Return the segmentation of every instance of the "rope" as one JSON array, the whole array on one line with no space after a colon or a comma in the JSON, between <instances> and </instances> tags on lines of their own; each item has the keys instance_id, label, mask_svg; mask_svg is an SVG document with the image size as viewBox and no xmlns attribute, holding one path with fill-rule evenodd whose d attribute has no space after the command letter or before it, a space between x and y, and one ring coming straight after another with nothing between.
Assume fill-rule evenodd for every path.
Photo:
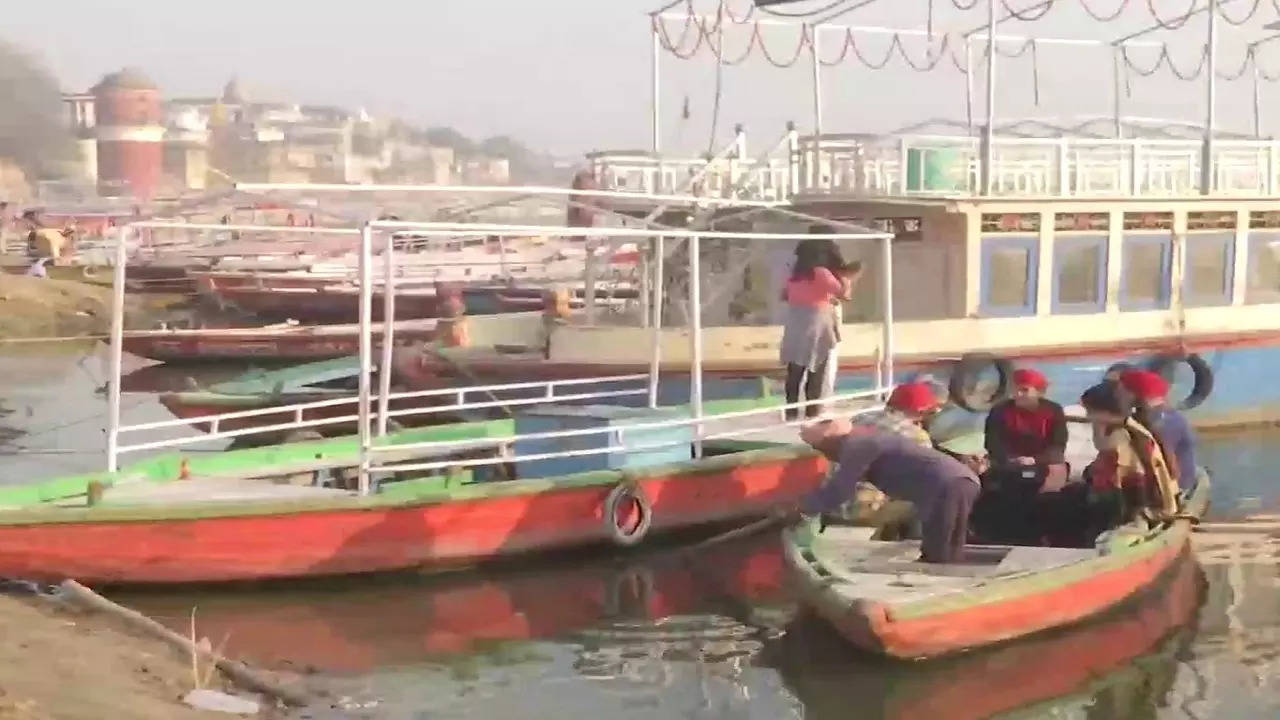
<instances>
[{"instance_id":1,"label":"rope","mask_svg":"<svg viewBox=\"0 0 1280 720\"><path fill-rule=\"evenodd\" d=\"M895 34L893 42L906 65L916 72L929 72L936 68L944 58L947 53L949 39L950 35L943 35L936 56L931 49L926 48L926 60L924 64L918 65L909 57L902 42L900 35Z\"/></svg>"},{"instance_id":2,"label":"rope","mask_svg":"<svg viewBox=\"0 0 1280 720\"><path fill-rule=\"evenodd\" d=\"M734 15L728 5L728 1L726 0L720 4L727 18L734 24L742 25L750 21L754 16L756 9L754 2L749 2L746 14L740 18Z\"/></svg>"},{"instance_id":3,"label":"rope","mask_svg":"<svg viewBox=\"0 0 1280 720\"><path fill-rule=\"evenodd\" d=\"M1238 71L1231 73L1218 72L1215 74L1217 78L1228 81L1234 81L1240 79L1249 69L1254 59L1254 47L1250 46L1247 50Z\"/></svg>"},{"instance_id":4,"label":"rope","mask_svg":"<svg viewBox=\"0 0 1280 720\"><path fill-rule=\"evenodd\" d=\"M823 14L840 6L851 2L851 0L836 0L821 8L811 10L796 12L789 12L774 10L767 7L759 7L759 10L767 14L779 17L796 18L807 18Z\"/></svg>"},{"instance_id":5,"label":"rope","mask_svg":"<svg viewBox=\"0 0 1280 720\"><path fill-rule=\"evenodd\" d=\"M995 43L995 51L998 56L1013 59L1021 57L1030 49L1034 46L1034 38L1028 38L1020 48L1015 52L1002 52L1000 49L999 42Z\"/></svg>"},{"instance_id":6,"label":"rope","mask_svg":"<svg viewBox=\"0 0 1280 720\"><path fill-rule=\"evenodd\" d=\"M1236 26L1242 26L1253 18L1260 6L1261 0L1254 0L1253 4L1246 15L1242 19L1237 20L1230 17L1220 3L1218 12L1220 17L1229 24Z\"/></svg>"},{"instance_id":7,"label":"rope","mask_svg":"<svg viewBox=\"0 0 1280 720\"><path fill-rule=\"evenodd\" d=\"M1042 18L1051 10L1055 0L1046 0L1019 11L1014 10L1010 5L1008 0L1001 0L1002 5L1007 14L1006 19L1011 18L1026 22L1033 22ZM1032 15L1028 12L1040 7L1040 13Z\"/></svg>"},{"instance_id":8,"label":"rope","mask_svg":"<svg viewBox=\"0 0 1280 720\"><path fill-rule=\"evenodd\" d=\"M952 3L955 8L963 11L967 11L972 9L977 6L979 0L972 0L968 5L964 5L960 0L952 0Z\"/></svg>"},{"instance_id":9,"label":"rope","mask_svg":"<svg viewBox=\"0 0 1280 720\"><path fill-rule=\"evenodd\" d=\"M1128 7L1130 0L1121 0L1120 4L1112 14L1108 15L1096 13L1086 0L1079 0L1080 5L1088 15L1096 21L1101 22L1109 22L1118 18Z\"/></svg>"},{"instance_id":10,"label":"rope","mask_svg":"<svg viewBox=\"0 0 1280 720\"><path fill-rule=\"evenodd\" d=\"M844 41L839 56L833 61L829 62L819 59L819 62L828 67L835 66L841 64L845 59L852 43L852 30L846 27Z\"/></svg>"},{"instance_id":11,"label":"rope","mask_svg":"<svg viewBox=\"0 0 1280 720\"><path fill-rule=\"evenodd\" d=\"M863 65L873 70L883 69L887 65L894 55L898 36L895 34L885 55L883 60L878 64L870 63L857 47L856 41L851 34L849 39L852 50L854 54Z\"/></svg>"},{"instance_id":12,"label":"rope","mask_svg":"<svg viewBox=\"0 0 1280 720\"><path fill-rule=\"evenodd\" d=\"M792 67L799 59L805 47L811 43L808 26L802 26L802 30L798 44L792 58L787 62L781 63L774 59L768 50L767 46L762 40L760 44L760 49L763 56L769 63L775 67L782 69Z\"/></svg>"},{"instance_id":13,"label":"rope","mask_svg":"<svg viewBox=\"0 0 1280 720\"><path fill-rule=\"evenodd\" d=\"M1145 0L1149 11L1158 26L1168 30L1176 30L1181 28L1187 23L1194 12L1198 0L1192 0L1188 9L1182 13L1179 20L1167 22L1159 17L1154 5L1154 0Z\"/></svg>"}]
</instances>

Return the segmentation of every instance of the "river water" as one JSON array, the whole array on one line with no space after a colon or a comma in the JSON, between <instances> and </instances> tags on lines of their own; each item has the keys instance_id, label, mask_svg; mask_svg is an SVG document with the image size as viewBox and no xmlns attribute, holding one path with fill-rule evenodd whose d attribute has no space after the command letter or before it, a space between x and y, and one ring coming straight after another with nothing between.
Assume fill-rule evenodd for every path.
<instances>
[{"instance_id":1,"label":"river water","mask_svg":"<svg viewBox=\"0 0 1280 720\"><path fill-rule=\"evenodd\" d=\"M194 607L197 632L228 653L264 667L298 674L331 696L296 717L370 719L599 717L604 718L868 718L942 720L1001 717L1107 720L1163 718L1240 719L1280 717L1280 571L1275 564L1183 563L1154 591L1089 624L949 660L919 664L889 663L859 655L796 606L783 584L781 553L771 534L687 557L657 548L638 554L588 553L441 576L406 575L281 585L116 594L115 598L187 633ZM11 483L100 468L106 397L96 391L105 377L104 355L94 347L7 354L0 361L0 482ZM1280 500L1272 469L1280 465L1280 431L1263 431L1202 437L1202 462L1215 474L1214 511L1226 517L1273 510ZM125 413L132 423L169 417L149 394L126 394ZM134 376L139 388L157 389L180 380L159 371Z\"/></svg>"}]
</instances>

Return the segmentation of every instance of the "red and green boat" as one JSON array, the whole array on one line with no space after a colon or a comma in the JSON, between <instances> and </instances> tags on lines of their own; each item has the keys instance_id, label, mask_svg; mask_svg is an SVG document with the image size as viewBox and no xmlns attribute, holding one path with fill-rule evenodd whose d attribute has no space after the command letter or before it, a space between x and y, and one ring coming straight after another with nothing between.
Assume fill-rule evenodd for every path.
<instances>
[{"instance_id":1,"label":"red and green boat","mask_svg":"<svg viewBox=\"0 0 1280 720\"><path fill-rule=\"evenodd\" d=\"M805 603L849 642L869 652L902 659L921 659L957 653L1076 623L1101 613L1142 592L1165 576L1187 550L1192 523L1208 509L1210 486L1208 474L1201 472L1199 482L1178 518L1153 528L1124 526L1102 534L1093 548L1002 546L969 546L964 563L939 565L918 562L919 546L917 542L884 542L873 540L865 527L829 527L819 531L816 518L784 531L785 558Z\"/></svg>"},{"instance_id":2,"label":"red and green boat","mask_svg":"<svg viewBox=\"0 0 1280 720\"><path fill-rule=\"evenodd\" d=\"M827 462L806 447L766 442L705 440L701 458L615 470L607 469L531 479L500 479L466 465L478 455L501 453L500 442L515 431L515 420L495 420L400 431L375 440L383 449L416 443L470 441L436 457L458 460L458 469L427 475L404 473L382 478L368 495L345 489L345 479L359 462L360 442L353 436L214 453L164 454L115 471L84 475L0 490L0 576L52 581L69 578L100 585L202 582L333 575L458 566L541 551L636 540L645 533L753 518L817 486ZM707 402L708 414L770 406L776 398ZM421 457L420 450L405 450L407 456Z\"/></svg>"}]
</instances>

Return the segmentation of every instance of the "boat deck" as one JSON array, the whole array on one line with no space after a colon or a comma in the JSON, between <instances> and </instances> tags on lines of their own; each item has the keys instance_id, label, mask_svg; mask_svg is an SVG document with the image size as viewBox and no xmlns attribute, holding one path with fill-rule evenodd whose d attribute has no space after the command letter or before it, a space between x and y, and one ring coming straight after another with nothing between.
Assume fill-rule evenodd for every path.
<instances>
[{"instance_id":1,"label":"boat deck","mask_svg":"<svg viewBox=\"0 0 1280 720\"><path fill-rule=\"evenodd\" d=\"M298 485L259 479L231 478L196 478L159 484L146 482L126 483L106 489L100 504L104 506L153 506L198 503L202 504L237 503L248 501L289 501L353 497L357 494L352 491L314 486L309 483ZM83 508L83 500L75 500L74 506Z\"/></svg>"}]
</instances>

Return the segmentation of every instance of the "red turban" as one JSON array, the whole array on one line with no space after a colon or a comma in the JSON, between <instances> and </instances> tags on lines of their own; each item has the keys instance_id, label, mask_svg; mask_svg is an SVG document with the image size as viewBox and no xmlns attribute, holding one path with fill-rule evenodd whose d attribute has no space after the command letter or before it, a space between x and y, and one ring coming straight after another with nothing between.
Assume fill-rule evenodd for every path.
<instances>
[{"instance_id":1,"label":"red turban","mask_svg":"<svg viewBox=\"0 0 1280 720\"><path fill-rule=\"evenodd\" d=\"M902 412L917 413L924 413L936 409L940 403L931 386L924 382L903 383L895 387L888 398L887 405Z\"/></svg>"},{"instance_id":2,"label":"red turban","mask_svg":"<svg viewBox=\"0 0 1280 720\"><path fill-rule=\"evenodd\" d=\"M1169 383L1160 375L1154 372L1143 370L1127 370L1120 374L1120 384L1128 391L1141 400L1163 399L1169 394Z\"/></svg>"},{"instance_id":3,"label":"red turban","mask_svg":"<svg viewBox=\"0 0 1280 720\"><path fill-rule=\"evenodd\" d=\"M1015 371L1012 376L1012 380L1015 387L1028 387L1033 388L1043 393L1047 390L1048 385L1048 381L1045 375L1037 370L1029 368L1023 368Z\"/></svg>"}]
</instances>

